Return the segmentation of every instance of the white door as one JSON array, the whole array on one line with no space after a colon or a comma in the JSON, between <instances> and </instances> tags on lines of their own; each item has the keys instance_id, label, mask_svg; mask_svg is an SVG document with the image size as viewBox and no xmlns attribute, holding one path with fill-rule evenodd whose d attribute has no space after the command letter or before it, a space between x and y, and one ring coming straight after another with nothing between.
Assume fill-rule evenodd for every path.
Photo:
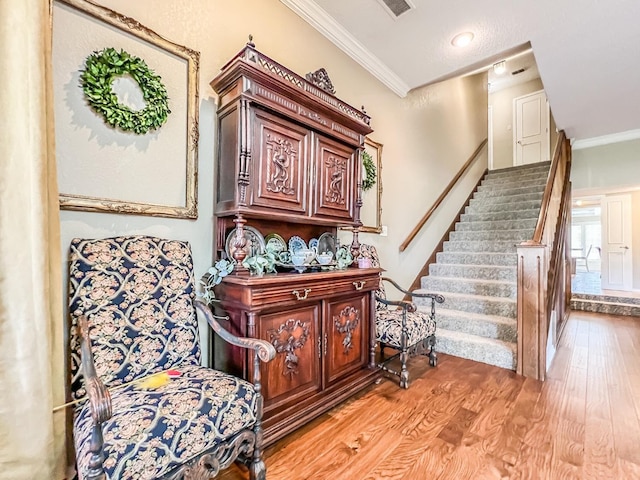
<instances>
[{"instance_id":1,"label":"white door","mask_svg":"<svg viewBox=\"0 0 640 480\"><path fill-rule=\"evenodd\" d=\"M549 143L549 108L544 91L540 91L520 97L514 98L514 165L523 165L550 160Z\"/></svg>"},{"instance_id":2,"label":"white door","mask_svg":"<svg viewBox=\"0 0 640 480\"><path fill-rule=\"evenodd\" d=\"M631 196L627 194L605 196L602 201L602 289L631 290L632 285L631 212Z\"/></svg>"}]
</instances>

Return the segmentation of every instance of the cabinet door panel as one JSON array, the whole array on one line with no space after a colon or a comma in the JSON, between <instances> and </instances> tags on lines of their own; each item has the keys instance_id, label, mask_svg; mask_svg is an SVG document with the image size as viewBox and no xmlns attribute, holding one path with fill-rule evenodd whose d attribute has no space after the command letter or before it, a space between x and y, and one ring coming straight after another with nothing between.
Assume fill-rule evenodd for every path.
<instances>
[{"instance_id":1,"label":"cabinet door panel","mask_svg":"<svg viewBox=\"0 0 640 480\"><path fill-rule=\"evenodd\" d=\"M306 207L307 185L308 133L306 129L274 115L269 114L258 109L254 109L251 113L254 117L253 128L253 177L252 182L253 188L250 201L250 205L302 214L306 214Z\"/></svg>"},{"instance_id":2,"label":"cabinet door panel","mask_svg":"<svg viewBox=\"0 0 640 480\"><path fill-rule=\"evenodd\" d=\"M328 384L343 376L360 369L367 363L368 347L368 303L369 293L349 298L333 300L326 302L325 309L324 328L327 333L326 339L327 343L325 360L326 370L325 378Z\"/></svg>"},{"instance_id":3,"label":"cabinet door panel","mask_svg":"<svg viewBox=\"0 0 640 480\"><path fill-rule=\"evenodd\" d=\"M315 169L316 178L315 185L315 195L312 215L316 216L327 217L353 222L353 201L355 194L355 149L331 140L320 135L316 135L314 156L316 164Z\"/></svg>"},{"instance_id":4,"label":"cabinet door panel","mask_svg":"<svg viewBox=\"0 0 640 480\"><path fill-rule=\"evenodd\" d=\"M263 390L266 410L287 403L293 402L298 399L320 390L321 386L319 350L319 304L314 304L304 307L263 315L259 319L259 323L261 332L260 337L270 342L276 349L276 358L267 364L262 364L263 382Z\"/></svg>"}]
</instances>

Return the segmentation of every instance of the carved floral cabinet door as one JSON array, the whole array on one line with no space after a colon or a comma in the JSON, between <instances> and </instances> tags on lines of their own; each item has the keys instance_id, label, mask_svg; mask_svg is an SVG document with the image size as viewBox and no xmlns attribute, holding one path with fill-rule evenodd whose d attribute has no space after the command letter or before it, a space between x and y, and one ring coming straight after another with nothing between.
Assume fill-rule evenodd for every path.
<instances>
[{"instance_id":1,"label":"carved floral cabinet door","mask_svg":"<svg viewBox=\"0 0 640 480\"><path fill-rule=\"evenodd\" d=\"M252 109L253 119L252 125L253 131L248 133L253 137L252 156L253 165L251 185L252 191L249 203L255 207L260 207L305 215L307 210L307 198L308 140L308 130L281 118L258 109Z\"/></svg>"},{"instance_id":2,"label":"carved floral cabinet door","mask_svg":"<svg viewBox=\"0 0 640 480\"><path fill-rule=\"evenodd\" d=\"M368 340L367 331L369 294L363 294L349 298L330 300L325 303L324 328L326 333L325 380L328 384L352 372L360 369L367 364L368 352Z\"/></svg>"},{"instance_id":3,"label":"carved floral cabinet door","mask_svg":"<svg viewBox=\"0 0 640 480\"><path fill-rule=\"evenodd\" d=\"M320 365L320 345L319 304L315 303L298 308L269 314L262 314L259 321L261 331L260 337L270 342L276 349L276 358L267 364L262 364L263 386L263 392L266 410L306 397L320 390L321 386Z\"/></svg>"},{"instance_id":4,"label":"carved floral cabinet door","mask_svg":"<svg viewBox=\"0 0 640 480\"><path fill-rule=\"evenodd\" d=\"M355 195L355 153L354 149L320 135L315 135L315 197L313 201L312 216L327 217L337 219L343 219L348 222L352 222L354 217L353 206Z\"/></svg>"}]
</instances>

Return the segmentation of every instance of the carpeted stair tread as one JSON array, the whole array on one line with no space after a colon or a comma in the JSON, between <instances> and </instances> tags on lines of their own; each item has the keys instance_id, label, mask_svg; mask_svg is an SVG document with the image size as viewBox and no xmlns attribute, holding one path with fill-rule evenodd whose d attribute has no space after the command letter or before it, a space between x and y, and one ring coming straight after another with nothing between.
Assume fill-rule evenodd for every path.
<instances>
[{"instance_id":1,"label":"carpeted stair tread","mask_svg":"<svg viewBox=\"0 0 640 480\"><path fill-rule=\"evenodd\" d=\"M481 195L475 195L470 201L471 206L481 203L496 204L511 204L515 202L528 201L540 201L542 198L542 192L537 190L533 193L521 193L510 195L497 195L493 196Z\"/></svg>"},{"instance_id":2,"label":"carpeted stair tread","mask_svg":"<svg viewBox=\"0 0 640 480\"><path fill-rule=\"evenodd\" d=\"M540 185L527 185L525 186L521 185L498 188L494 186L484 186L480 185L474 195L474 198L481 198L479 197L487 198L499 196L504 196L508 197L514 195L526 194L530 193L539 192L543 193L544 184Z\"/></svg>"},{"instance_id":3,"label":"carpeted stair tread","mask_svg":"<svg viewBox=\"0 0 640 480\"><path fill-rule=\"evenodd\" d=\"M480 240L476 241L445 241L443 245L443 252L466 252L489 253L516 253L516 247L519 242L515 240L502 241L492 240Z\"/></svg>"},{"instance_id":4,"label":"carpeted stair tread","mask_svg":"<svg viewBox=\"0 0 640 480\"><path fill-rule=\"evenodd\" d=\"M473 313L478 313L515 318L517 306L516 299L504 297L495 297L483 295L477 295L451 292L447 292L445 296L445 301L438 309L445 309L458 310ZM426 306L430 305L430 300L415 297L413 302L417 305L422 305ZM418 288L417 292L423 291Z\"/></svg>"},{"instance_id":5,"label":"carpeted stair tread","mask_svg":"<svg viewBox=\"0 0 640 480\"><path fill-rule=\"evenodd\" d=\"M485 240L509 240L520 241L530 239L533 233L534 229L530 228L524 229L513 229L497 231L495 230L458 231L453 231L450 235L450 241L462 241Z\"/></svg>"},{"instance_id":6,"label":"carpeted stair tread","mask_svg":"<svg viewBox=\"0 0 640 480\"><path fill-rule=\"evenodd\" d=\"M455 226L455 231L487 231L491 230L494 231L520 229L535 229L537 222L537 217L534 217L526 219L517 219L505 220L491 221L457 222Z\"/></svg>"},{"instance_id":7,"label":"carpeted stair tread","mask_svg":"<svg viewBox=\"0 0 640 480\"><path fill-rule=\"evenodd\" d=\"M517 345L514 343L472 335L461 332L444 329L438 329L436 336L436 351L513 370L515 370Z\"/></svg>"},{"instance_id":8,"label":"carpeted stair tread","mask_svg":"<svg viewBox=\"0 0 640 480\"><path fill-rule=\"evenodd\" d=\"M445 309L440 309L437 314L437 328L440 329L458 331L469 334L514 343L517 341L517 321L511 318L499 316L473 313L461 311Z\"/></svg>"},{"instance_id":9,"label":"carpeted stair tread","mask_svg":"<svg viewBox=\"0 0 640 480\"><path fill-rule=\"evenodd\" d=\"M491 202L478 203L465 207L465 213L487 213L492 212L515 211L526 210L539 209L541 204L541 199L533 200L514 202L503 202L501 203Z\"/></svg>"},{"instance_id":10,"label":"carpeted stair tread","mask_svg":"<svg viewBox=\"0 0 640 480\"><path fill-rule=\"evenodd\" d=\"M517 261L517 255L515 252L511 253L496 252L492 253L480 252L438 252L436 255L436 259L437 263L446 264L484 265L501 266L515 266Z\"/></svg>"},{"instance_id":11,"label":"carpeted stair tread","mask_svg":"<svg viewBox=\"0 0 640 480\"><path fill-rule=\"evenodd\" d=\"M450 264L434 263L429 266L429 276L433 276L449 278L484 279L489 280L499 280L511 282L516 282L517 278L517 268L515 264L511 266L483 265L455 264Z\"/></svg>"},{"instance_id":12,"label":"carpeted stair tread","mask_svg":"<svg viewBox=\"0 0 640 480\"><path fill-rule=\"evenodd\" d=\"M539 207L538 209L518 210L513 210L497 212L477 213L465 213L461 214L461 221L486 221L507 220L511 220L531 218L537 219L539 214Z\"/></svg>"},{"instance_id":13,"label":"carpeted stair tread","mask_svg":"<svg viewBox=\"0 0 640 480\"><path fill-rule=\"evenodd\" d=\"M441 293L446 296L449 292L458 293L505 298L515 298L517 287L517 283L501 280L477 279L463 278L441 277L430 275L422 278L421 283L421 289L428 291Z\"/></svg>"}]
</instances>

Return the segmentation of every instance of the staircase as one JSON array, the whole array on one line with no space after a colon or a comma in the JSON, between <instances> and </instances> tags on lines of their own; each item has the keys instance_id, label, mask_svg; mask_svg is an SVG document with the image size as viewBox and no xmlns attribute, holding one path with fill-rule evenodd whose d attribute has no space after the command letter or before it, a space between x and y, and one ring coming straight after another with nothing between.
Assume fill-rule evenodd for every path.
<instances>
[{"instance_id":1,"label":"staircase","mask_svg":"<svg viewBox=\"0 0 640 480\"><path fill-rule=\"evenodd\" d=\"M445 303L437 308L436 351L515 370L516 366L517 330L517 262L516 245L532 237L538 217L550 163L546 163L491 171L486 175L445 245L443 251L437 254L436 263L429 266L429 275L422 278L421 286L424 291L441 293L445 298ZM426 309L427 305L416 298L416 304Z\"/></svg>"}]
</instances>

